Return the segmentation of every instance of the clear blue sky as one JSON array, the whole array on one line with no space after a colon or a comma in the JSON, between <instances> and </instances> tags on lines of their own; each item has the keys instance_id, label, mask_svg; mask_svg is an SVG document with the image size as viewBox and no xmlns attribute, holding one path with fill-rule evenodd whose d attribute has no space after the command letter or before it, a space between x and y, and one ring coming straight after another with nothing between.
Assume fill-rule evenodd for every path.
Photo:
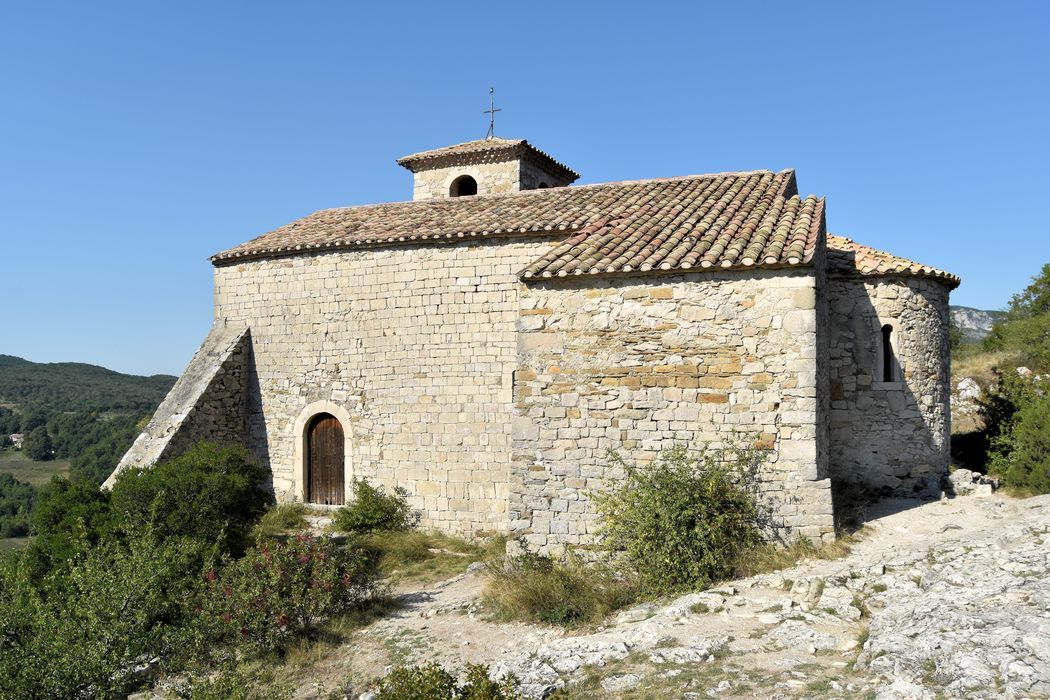
<instances>
[{"instance_id":1,"label":"clear blue sky","mask_svg":"<svg viewBox=\"0 0 1050 700\"><path fill-rule=\"evenodd\" d=\"M443 2L398 2L8 2L0 6L0 293L4 299L0 351L38 361L81 360L135 373L180 373L211 322L212 273L208 256L318 209L411 198L411 175L393 163L402 154L484 136L488 87L498 90L497 135L527 138L595 182L731 170L796 168L801 192L827 196L829 230L955 272L965 280L952 302L984 308L1002 307L1050 257L1050 231L1045 214L1050 183L1050 3L784 3Z\"/></svg>"}]
</instances>

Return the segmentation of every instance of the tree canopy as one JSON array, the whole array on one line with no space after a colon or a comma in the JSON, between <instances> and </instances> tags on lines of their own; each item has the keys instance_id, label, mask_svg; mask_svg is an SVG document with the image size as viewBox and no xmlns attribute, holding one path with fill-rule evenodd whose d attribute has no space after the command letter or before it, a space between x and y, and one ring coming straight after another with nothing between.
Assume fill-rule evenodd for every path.
<instances>
[{"instance_id":1,"label":"tree canopy","mask_svg":"<svg viewBox=\"0 0 1050 700\"><path fill-rule=\"evenodd\" d=\"M1023 291L1013 296L1003 320L994 326L992 332L985 340L985 348L1009 352L1013 356L1014 366L1024 365L1038 372L1050 371L1050 264L1045 264L1039 273Z\"/></svg>"}]
</instances>

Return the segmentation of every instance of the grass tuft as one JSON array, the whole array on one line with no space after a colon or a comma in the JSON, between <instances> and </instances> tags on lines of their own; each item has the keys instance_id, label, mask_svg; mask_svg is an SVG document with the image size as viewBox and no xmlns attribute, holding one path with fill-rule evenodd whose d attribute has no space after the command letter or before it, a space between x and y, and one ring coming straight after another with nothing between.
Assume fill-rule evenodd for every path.
<instances>
[{"instance_id":1,"label":"grass tuft","mask_svg":"<svg viewBox=\"0 0 1050 700\"><path fill-rule=\"evenodd\" d=\"M479 545L445 534L407 530L403 531L377 531L360 537L359 542L374 560L381 575L399 581L411 581L415 583L430 583L445 580L464 572L470 564L501 553L505 547L505 540L495 538Z\"/></svg>"},{"instance_id":2,"label":"grass tuft","mask_svg":"<svg viewBox=\"0 0 1050 700\"><path fill-rule=\"evenodd\" d=\"M274 505L263 514L252 530L252 539L257 542L263 539L271 539L280 535L297 532L307 529L307 523L304 517L307 508L301 503L285 503Z\"/></svg>"},{"instance_id":3,"label":"grass tuft","mask_svg":"<svg viewBox=\"0 0 1050 700\"><path fill-rule=\"evenodd\" d=\"M739 557L736 563L736 576L743 578L788 568L806 559L831 560L842 558L850 553L851 544L859 538L855 534L841 537L832 542L818 547L808 538L800 537L787 546L779 546L773 543L763 543L748 550Z\"/></svg>"},{"instance_id":4,"label":"grass tuft","mask_svg":"<svg viewBox=\"0 0 1050 700\"><path fill-rule=\"evenodd\" d=\"M490 561L487 570L488 579L483 594L483 602L496 620L522 620L560 625L568 627L598 624L612 612L633 603L638 598L639 586L637 580L618 575L610 568L599 564L585 565L571 550L561 561L527 551L519 555Z\"/></svg>"}]
</instances>

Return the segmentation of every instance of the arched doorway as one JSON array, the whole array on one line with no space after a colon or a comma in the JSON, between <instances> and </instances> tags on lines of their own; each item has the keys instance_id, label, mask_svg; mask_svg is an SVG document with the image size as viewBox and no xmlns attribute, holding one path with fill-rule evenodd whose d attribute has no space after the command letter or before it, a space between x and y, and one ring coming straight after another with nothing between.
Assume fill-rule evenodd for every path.
<instances>
[{"instance_id":1,"label":"arched doorway","mask_svg":"<svg viewBox=\"0 0 1050 700\"><path fill-rule=\"evenodd\" d=\"M320 413L313 417L309 423L306 435L306 500L311 503L329 505L344 505L344 437L342 425L336 417L328 413Z\"/></svg>"}]
</instances>

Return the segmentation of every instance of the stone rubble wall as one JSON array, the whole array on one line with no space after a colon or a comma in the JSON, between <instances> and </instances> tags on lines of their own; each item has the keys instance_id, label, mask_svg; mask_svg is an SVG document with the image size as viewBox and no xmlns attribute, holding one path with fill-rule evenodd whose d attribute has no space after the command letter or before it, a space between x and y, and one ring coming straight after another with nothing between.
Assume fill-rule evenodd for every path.
<instances>
[{"instance_id":1,"label":"stone rubble wall","mask_svg":"<svg viewBox=\"0 0 1050 700\"><path fill-rule=\"evenodd\" d=\"M346 482L348 492L352 477L408 489L411 506L423 513L423 525L465 535L506 530L511 444L513 370L517 363L518 273L530 261L546 252L554 239L547 235L476 243L378 249L249 261L216 269L216 316L252 328L253 357L249 447L273 470L275 493L280 500L303 500L302 465L297 463L297 442L304 440L294 427L311 405L336 405L349 416Z\"/></svg>"},{"instance_id":2,"label":"stone rubble wall","mask_svg":"<svg viewBox=\"0 0 1050 700\"><path fill-rule=\"evenodd\" d=\"M104 484L104 488L110 488L121 471L130 467L146 467L182 453L199 441L211 441L226 444L244 444L247 424L247 362L251 348L251 337L247 327L216 322L186 369L158 408L151 420Z\"/></svg>"},{"instance_id":3,"label":"stone rubble wall","mask_svg":"<svg viewBox=\"0 0 1050 700\"><path fill-rule=\"evenodd\" d=\"M645 463L673 444L724 446L733 435L769 452L761 487L788 536L801 534L818 541L833 537L830 483L820 456L825 453L826 425L819 422L817 307L819 278L807 272L698 273L659 279L591 280L532 284L522 296L518 322L518 365L515 375L514 455L509 529L533 548L544 552L593 541L598 521L586 492L623 477L622 469L610 463L607 450L614 449L627 459Z\"/></svg>"},{"instance_id":4,"label":"stone rubble wall","mask_svg":"<svg viewBox=\"0 0 1050 700\"><path fill-rule=\"evenodd\" d=\"M831 321L830 347L831 463L834 477L880 491L910 492L936 488L949 463L950 401L948 330L948 288L939 282L916 278L831 278L829 282ZM882 327L885 323L892 325L896 359L902 380L888 383L882 381Z\"/></svg>"}]
</instances>

